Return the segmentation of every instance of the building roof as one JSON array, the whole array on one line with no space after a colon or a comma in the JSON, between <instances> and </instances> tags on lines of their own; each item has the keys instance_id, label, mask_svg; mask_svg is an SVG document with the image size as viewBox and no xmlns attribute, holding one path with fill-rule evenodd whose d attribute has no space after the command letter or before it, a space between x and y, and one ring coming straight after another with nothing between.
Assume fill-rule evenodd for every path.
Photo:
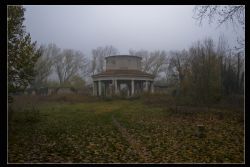
<instances>
[{"instance_id":1,"label":"building roof","mask_svg":"<svg viewBox=\"0 0 250 167\"><path fill-rule=\"evenodd\" d=\"M139 76L143 76L153 78L155 77L151 74L137 70L108 70L103 72L102 72L98 74L92 76L93 78L105 76L109 76L113 77L114 76L136 76L134 77Z\"/></svg>"},{"instance_id":2,"label":"building roof","mask_svg":"<svg viewBox=\"0 0 250 167\"><path fill-rule=\"evenodd\" d=\"M137 58L142 59L142 57L133 55L113 55L111 56L105 57L105 59L112 57L136 57Z\"/></svg>"}]
</instances>

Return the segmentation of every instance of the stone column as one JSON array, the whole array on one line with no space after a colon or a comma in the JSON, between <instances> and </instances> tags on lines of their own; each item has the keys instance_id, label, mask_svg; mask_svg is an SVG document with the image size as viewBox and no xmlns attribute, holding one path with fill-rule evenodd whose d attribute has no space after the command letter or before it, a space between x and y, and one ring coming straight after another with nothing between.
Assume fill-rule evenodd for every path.
<instances>
[{"instance_id":1,"label":"stone column","mask_svg":"<svg viewBox=\"0 0 250 167\"><path fill-rule=\"evenodd\" d=\"M117 80L115 78L114 82L115 80L115 94L117 94Z\"/></svg>"},{"instance_id":2,"label":"stone column","mask_svg":"<svg viewBox=\"0 0 250 167\"><path fill-rule=\"evenodd\" d=\"M126 82L127 88L128 88L127 91L127 95L129 98L131 89L128 82L130 81Z\"/></svg>"},{"instance_id":3,"label":"stone column","mask_svg":"<svg viewBox=\"0 0 250 167\"><path fill-rule=\"evenodd\" d=\"M151 85L151 93L154 93L154 85L152 80Z\"/></svg>"},{"instance_id":4,"label":"stone column","mask_svg":"<svg viewBox=\"0 0 250 167\"><path fill-rule=\"evenodd\" d=\"M145 91L148 92L148 81L147 80L145 81L146 83Z\"/></svg>"},{"instance_id":5,"label":"stone column","mask_svg":"<svg viewBox=\"0 0 250 167\"><path fill-rule=\"evenodd\" d=\"M98 84L98 95L101 96L101 81L99 79Z\"/></svg>"},{"instance_id":6,"label":"stone column","mask_svg":"<svg viewBox=\"0 0 250 167\"><path fill-rule=\"evenodd\" d=\"M140 85L140 93L143 93L143 81L141 79L140 83L139 87Z\"/></svg>"},{"instance_id":7,"label":"stone column","mask_svg":"<svg viewBox=\"0 0 250 167\"><path fill-rule=\"evenodd\" d=\"M115 82L113 78L112 80L112 95L116 94L115 93Z\"/></svg>"},{"instance_id":8,"label":"stone column","mask_svg":"<svg viewBox=\"0 0 250 167\"><path fill-rule=\"evenodd\" d=\"M103 81L104 85L104 96L108 95L106 93L107 90L106 87L106 81Z\"/></svg>"},{"instance_id":9,"label":"stone column","mask_svg":"<svg viewBox=\"0 0 250 167\"><path fill-rule=\"evenodd\" d=\"M95 81L93 81L93 96L95 96Z\"/></svg>"},{"instance_id":10,"label":"stone column","mask_svg":"<svg viewBox=\"0 0 250 167\"><path fill-rule=\"evenodd\" d=\"M98 96L98 82L95 81L95 91L94 89L95 93L95 96Z\"/></svg>"},{"instance_id":11,"label":"stone column","mask_svg":"<svg viewBox=\"0 0 250 167\"><path fill-rule=\"evenodd\" d=\"M131 94L133 97L134 93L134 80L131 80L131 87L132 91L131 89Z\"/></svg>"}]
</instances>

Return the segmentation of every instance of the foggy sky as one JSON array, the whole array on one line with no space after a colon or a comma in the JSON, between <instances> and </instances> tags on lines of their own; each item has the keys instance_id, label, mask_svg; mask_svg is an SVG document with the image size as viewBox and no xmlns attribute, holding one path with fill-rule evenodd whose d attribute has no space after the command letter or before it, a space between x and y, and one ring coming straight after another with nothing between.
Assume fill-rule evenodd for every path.
<instances>
[{"instance_id":1,"label":"foggy sky","mask_svg":"<svg viewBox=\"0 0 250 167\"><path fill-rule=\"evenodd\" d=\"M202 40L207 37L211 37L216 42L221 34L225 36L231 46L236 45L237 36L243 33L229 25L222 26L216 29L216 24L209 25L207 21L200 27L196 20L192 18L194 15L193 10L194 6L190 5L177 6L173 5L134 5L79 5L61 6L53 5L49 6L43 5L23 5L26 9L25 18L26 31L30 33L33 41L37 41L38 44L45 44L54 43L61 48L73 49L81 51L87 56L91 56L91 50L100 46L112 45L118 49L121 54L128 54L129 49L133 49L138 50L143 49L151 51L160 49L165 51L188 49L192 44L198 40Z\"/></svg>"}]
</instances>

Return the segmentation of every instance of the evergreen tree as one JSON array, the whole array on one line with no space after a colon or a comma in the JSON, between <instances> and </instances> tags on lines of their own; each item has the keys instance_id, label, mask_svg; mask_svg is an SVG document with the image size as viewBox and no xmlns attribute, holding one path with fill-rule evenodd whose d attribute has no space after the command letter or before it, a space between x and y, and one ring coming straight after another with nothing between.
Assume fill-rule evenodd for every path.
<instances>
[{"instance_id":1,"label":"evergreen tree","mask_svg":"<svg viewBox=\"0 0 250 167\"><path fill-rule=\"evenodd\" d=\"M34 70L34 66L37 60L40 55L40 51L36 47L36 42L32 42L31 39L30 34L25 32L25 26L23 25L25 8L22 6L8 6L8 14L7 18L8 26L8 92L9 94L25 89L30 83L33 80L35 72Z\"/></svg>"}]
</instances>

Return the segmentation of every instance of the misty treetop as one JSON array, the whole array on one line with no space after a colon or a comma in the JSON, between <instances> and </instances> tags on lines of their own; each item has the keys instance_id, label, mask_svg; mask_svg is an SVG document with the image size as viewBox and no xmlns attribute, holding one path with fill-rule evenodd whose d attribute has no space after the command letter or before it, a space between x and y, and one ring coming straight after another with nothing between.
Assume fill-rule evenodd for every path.
<instances>
[{"instance_id":1,"label":"misty treetop","mask_svg":"<svg viewBox=\"0 0 250 167\"><path fill-rule=\"evenodd\" d=\"M225 96L236 94L244 94L244 54L241 52L234 51L228 47L226 39L222 36L220 36L217 45L212 39L208 38L202 41L198 41L191 46L188 50L176 51L171 51L167 52L163 51L159 51L149 52L145 50L130 50L130 54L140 56L142 57L142 70L146 72L151 73L155 76L155 81L159 80L168 85L175 87L173 95L177 95L178 92L178 97L185 98L199 104L203 103L204 104L218 102Z\"/></svg>"},{"instance_id":2,"label":"misty treetop","mask_svg":"<svg viewBox=\"0 0 250 167\"><path fill-rule=\"evenodd\" d=\"M156 51L139 50L137 51L132 49L128 52L133 55L142 57L142 71L150 73L155 76L155 82L160 80L169 85L173 86L180 96L189 97L198 103L204 103L217 101L223 97L232 94L242 94L244 91L244 55L240 52L236 52L230 49L224 36L220 36L217 45L212 39L208 38L202 41L198 41L191 46L188 50L174 51L154 50ZM83 81L92 75L101 72L105 70L105 57L119 53L117 49L112 46L100 47L93 49L91 57L87 57L83 53L69 49L62 50L55 45L51 44L41 49L43 53L36 65L42 68L49 68L46 70L40 70L40 73L44 71L44 75L38 75L37 77L45 76L45 80L40 80L39 83L45 82L46 84L49 75L45 74L51 74L51 70L57 74L59 80L59 84L62 85L73 83L73 78L75 77L82 78ZM42 60L46 61L43 63L40 61Z\"/></svg>"},{"instance_id":3,"label":"misty treetop","mask_svg":"<svg viewBox=\"0 0 250 167\"><path fill-rule=\"evenodd\" d=\"M86 57L82 52L73 50L74 49L63 49L63 50L59 48L54 44L50 44L46 45L42 45L40 48L42 55L38 60L35 67L36 71L36 76L34 81L31 85L31 87L40 88L38 87L46 86L50 85L49 77L54 73L58 77L59 83L57 84L61 86L70 85L71 81L75 80L75 78L81 78L83 79L86 74L88 65L88 61Z\"/></svg>"},{"instance_id":4,"label":"misty treetop","mask_svg":"<svg viewBox=\"0 0 250 167\"><path fill-rule=\"evenodd\" d=\"M110 45L110 46L101 47L97 47L97 48L92 50L92 57L90 70L93 75L97 73L102 72L104 69L105 71L105 57L106 57L118 54L119 53L118 48L117 50L114 46Z\"/></svg>"}]
</instances>

